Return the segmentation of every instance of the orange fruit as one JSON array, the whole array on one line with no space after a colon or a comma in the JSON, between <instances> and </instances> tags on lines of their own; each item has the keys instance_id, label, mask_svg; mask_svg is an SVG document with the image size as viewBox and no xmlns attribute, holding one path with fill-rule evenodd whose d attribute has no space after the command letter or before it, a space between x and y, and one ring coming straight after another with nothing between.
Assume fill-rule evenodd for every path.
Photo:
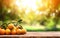
<instances>
[{"instance_id":1,"label":"orange fruit","mask_svg":"<svg viewBox=\"0 0 60 38\"><path fill-rule=\"evenodd\" d=\"M13 29L11 32L12 35L16 35L16 29Z\"/></svg>"},{"instance_id":2,"label":"orange fruit","mask_svg":"<svg viewBox=\"0 0 60 38\"><path fill-rule=\"evenodd\" d=\"M27 30L26 32L26 29L22 29L22 34L26 34Z\"/></svg>"},{"instance_id":3,"label":"orange fruit","mask_svg":"<svg viewBox=\"0 0 60 38\"><path fill-rule=\"evenodd\" d=\"M1 31L1 27L0 30ZM1 33L2 32L0 32L0 33Z\"/></svg>"},{"instance_id":4,"label":"orange fruit","mask_svg":"<svg viewBox=\"0 0 60 38\"><path fill-rule=\"evenodd\" d=\"M15 30L18 30L16 29L18 28L14 27Z\"/></svg>"},{"instance_id":5,"label":"orange fruit","mask_svg":"<svg viewBox=\"0 0 60 38\"><path fill-rule=\"evenodd\" d=\"M21 29L17 29L16 31L19 36L22 32L22 30Z\"/></svg>"},{"instance_id":6,"label":"orange fruit","mask_svg":"<svg viewBox=\"0 0 60 38\"><path fill-rule=\"evenodd\" d=\"M14 28L14 24L10 24L9 23L8 28L12 30Z\"/></svg>"},{"instance_id":7,"label":"orange fruit","mask_svg":"<svg viewBox=\"0 0 60 38\"><path fill-rule=\"evenodd\" d=\"M1 35L5 35L5 30L4 29L0 29L0 33Z\"/></svg>"},{"instance_id":8,"label":"orange fruit","mask_svg":"<svg viewBox=\"0 0 60 38\"><path fill-rule=\"evenodd\" d=\"M11 31L10 29L6 29L5 33L6 31L6 35L10 35Z\"/></svg>"}]
</instances>

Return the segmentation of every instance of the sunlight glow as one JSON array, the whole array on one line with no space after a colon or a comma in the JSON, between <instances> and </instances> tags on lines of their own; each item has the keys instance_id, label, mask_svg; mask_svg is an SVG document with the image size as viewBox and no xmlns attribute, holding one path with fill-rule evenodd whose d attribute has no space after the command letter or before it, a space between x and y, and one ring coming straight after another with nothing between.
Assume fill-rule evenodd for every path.
<instances>
[{"instance_id":1,"label":"sunlight glow","mask_svg":"<svg viewBox=\"0 0 60 38\"><path fill-rule=\"evenodd\" d=\"M32 10L36 10L37 9L36 0L20 0L22 1L16 0L16 5L20 7L21 6L25 8L31 8Z\"/></svg>"},{"instance_id":2,"label":"sunlight glow","mask_svg":"<svg viewBox=\"0 0 60 38\"><path fill-rule=\"evenodd\" d=\"M18 6L20 6L20 1L18 0L16 0L15 4Z\"/></svg>"},{"instance_id":3,"label":"sunlight glow","mask_svg":"<svg viewBox=\"0 0 60 38\"><path fill-rule=\"evenodd\" d=\"M24 9L25 7L26 12L29 13L28 10L34 10L32 11L42 10L46 10L48 8L49 4L47 3L50 3L46 0L16 0L15 4L16 4L17 7L18 5L18 9L23 8ZM38 13L37 11L36 13Z\"/></svg>"},{"instance_id":4,"label":"sunlight glow","mask_svg":"<svg viewBox=\"0 0 60 38\"><path fill-rule=\"evenodd\" d=\"M32 8L33 10L36 10L37 9L37 4L41 4L39 6L43 6L42 1L41 0L21 0L21 1L20 0L16 0L16 2L15 2L17 6L22 6L26 8L28 7L28 8ZM37 4L36 3L37 3Z\"/></svg>"}]
</instances>

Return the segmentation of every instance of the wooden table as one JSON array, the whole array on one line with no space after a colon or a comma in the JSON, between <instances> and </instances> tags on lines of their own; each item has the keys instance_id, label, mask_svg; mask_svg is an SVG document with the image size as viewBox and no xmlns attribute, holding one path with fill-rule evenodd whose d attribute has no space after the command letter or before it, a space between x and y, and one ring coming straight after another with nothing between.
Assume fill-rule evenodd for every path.
<instances>
[{"instance_id":1,"label":"wooden table","mask_svg":"<svg viewBox=\"0 0 60 38\"><path fill-rule=\"evenodd\" d=\"M24 35L0 35L0 38L3 38L1 37L6 38L51 38L49 37L54 38L60 38L60 32L28 32Z\"/></svg>"}]
</instances>

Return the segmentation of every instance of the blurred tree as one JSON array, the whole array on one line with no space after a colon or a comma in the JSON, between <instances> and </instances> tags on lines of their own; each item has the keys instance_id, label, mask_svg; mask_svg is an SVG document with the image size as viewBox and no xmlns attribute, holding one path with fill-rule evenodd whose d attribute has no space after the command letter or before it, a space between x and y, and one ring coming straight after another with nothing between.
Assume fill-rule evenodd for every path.
<instances>
[{"instance_id":1,"label":"blurred tree","mask_svg":"<svg viewBox=\"0 0 60 38\"><path fill-rule=\"evenodd\" d=\"M9 6L11 2L8 1L7 3L6 2L5 0L2 0L0 1L0 19L1 21L6 21L6 20L17 20L17 19L20 19L20 17L19 18L18 12L14 6L11 7L11 6ZM8 4L7 4L8 3Z\"/></svg>"}]
</instances>

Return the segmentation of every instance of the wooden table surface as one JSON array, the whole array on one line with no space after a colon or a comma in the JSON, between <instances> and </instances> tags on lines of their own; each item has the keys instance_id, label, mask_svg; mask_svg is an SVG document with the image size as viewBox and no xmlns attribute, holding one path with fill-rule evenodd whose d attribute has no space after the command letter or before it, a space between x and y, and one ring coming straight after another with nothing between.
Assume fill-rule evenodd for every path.
<instances>
[{"instance_id":1,"label":"wooden table surface","mask_svg":"<svg viewBox=\"0 0 60 38\"><path fill-rule=\"evenodd\" d=\"M24 35L0 35L0 37L60 37L60 32L28 32Z\"/></svg>"}]
</instances>

